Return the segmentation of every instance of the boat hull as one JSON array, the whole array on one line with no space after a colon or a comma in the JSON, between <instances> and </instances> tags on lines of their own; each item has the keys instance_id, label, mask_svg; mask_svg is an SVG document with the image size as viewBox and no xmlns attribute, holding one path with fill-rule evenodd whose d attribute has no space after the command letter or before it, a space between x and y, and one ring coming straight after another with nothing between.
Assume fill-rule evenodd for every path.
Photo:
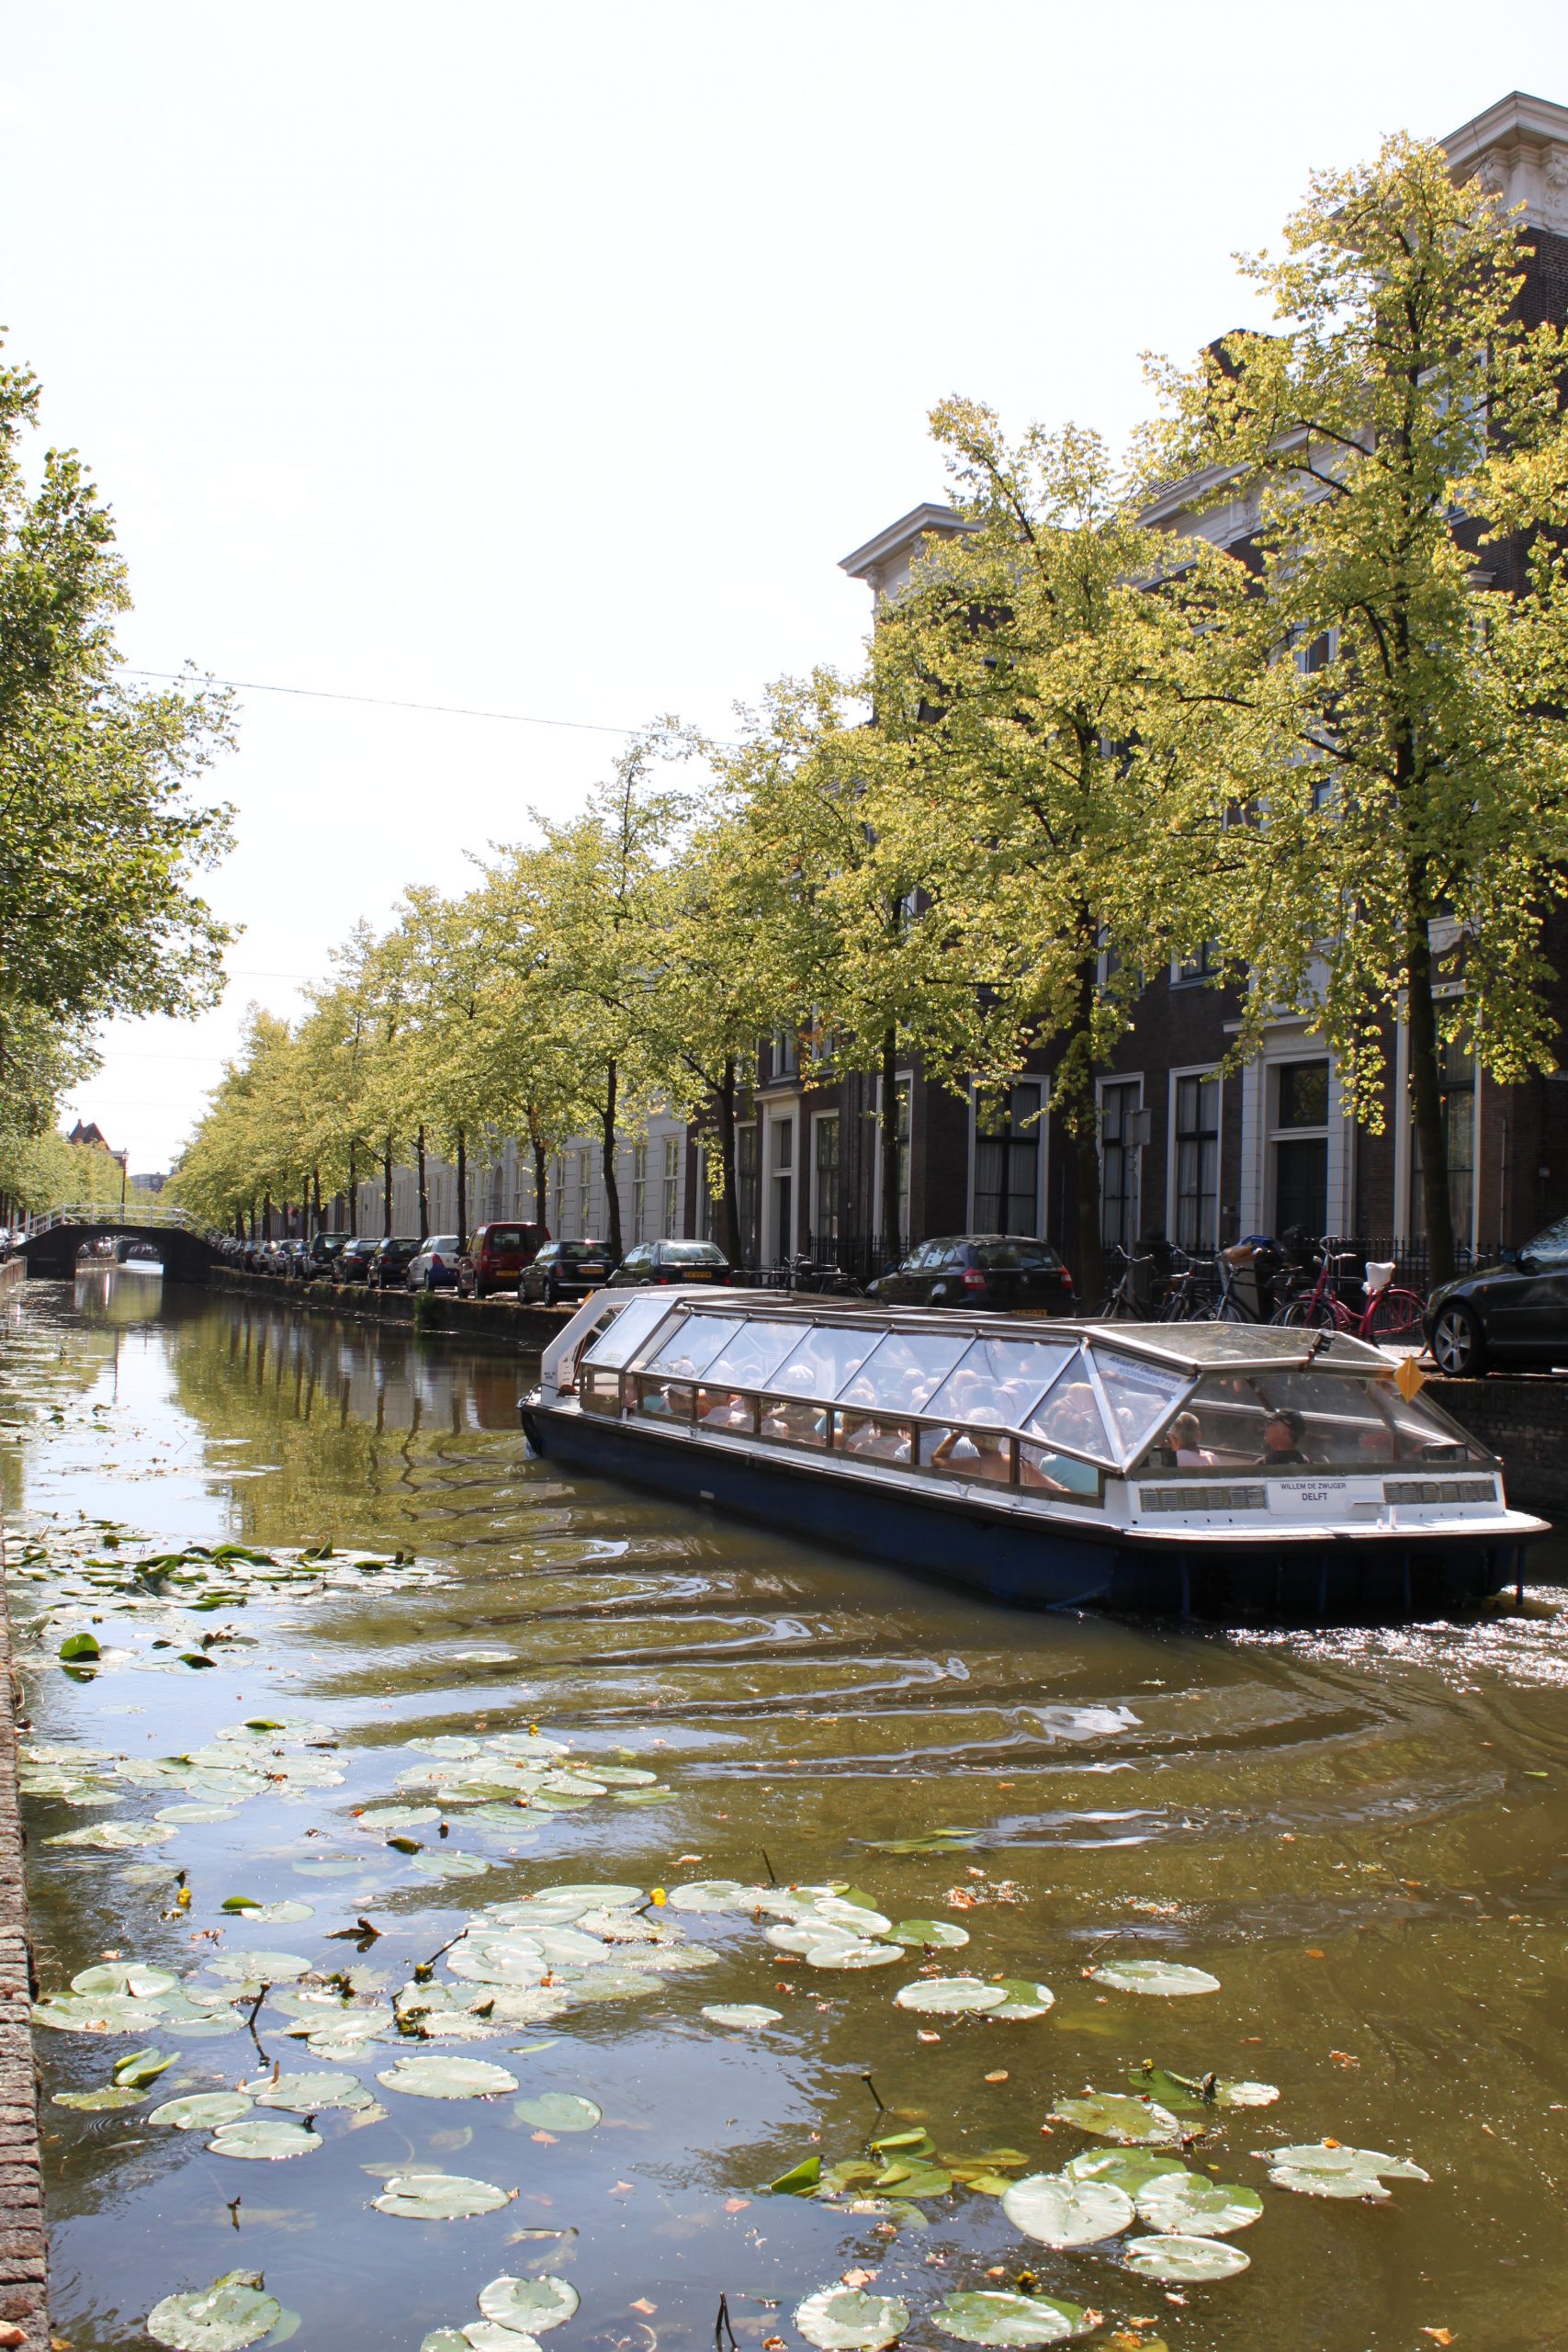
<instances>
[{"instance_id":1,"label":"boat hull","mask_svg":"<svg viewBox=\"0 0 1568 2352\"><path fill-rule=\"evenodd\" d=\"M1442 1613L1517 1584L1524 1572L1524 1544L1462 1531L1361 1532L1286 1542L1270 1535L1255 1543L1154 1540L1107 1525L1102 1529L988 1511L970 1499L829 1477L800 1460L676 1444L619 1423L529 1405L522 1412L523 1428L538 1452L565 1464L654 1490L983 1594L1000 1604L1048 1609L1099 1607L1147 1613L1195 1615L1221 1622L1352 1623Z\"/></svg>"}]
</instances>

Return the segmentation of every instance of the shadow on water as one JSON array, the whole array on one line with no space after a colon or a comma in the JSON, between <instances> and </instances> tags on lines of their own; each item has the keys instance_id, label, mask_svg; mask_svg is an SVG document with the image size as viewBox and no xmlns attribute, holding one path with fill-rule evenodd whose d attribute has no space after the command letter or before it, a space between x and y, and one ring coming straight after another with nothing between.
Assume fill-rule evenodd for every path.
<instances>
[{"instance_id":1,"label":"shadow on water","mask_svg":"<svg viewBox=\"0 0 1568 2352\"><path fill-rule=\"evenodd\" d=\"M661 2352L710 2342L721 2290L745 2352L784 2336L799 2297L855 2269L908 2301L918 2344L943 2291L1007 2284L1021 2267L1117 2331L1221 2352L1408 2352L1433 2328L1495 2352L1565 2345L1562 2182L1568 1816L1568 1644L1553 1596L1471 1625L1246 1635L1014 1612L526 1459L515 1425L520 1360L110 1273L100 1291L34 1285L6 1328L0 1402L13 1581L34 1739L88 1743L133 1767L201 1748L222 1725L306 1720L326 1745L280 1753L266 1792L165 1824L144 1852L48 1845L89 1821L154 1820L170 1790L117 1777L113 1808L40 1792L28 1799L40 1981L51 1991L111 1951L190 1973L235 1951L265 1949L334 1970L356 1959L333 1934L366 1916L382 1932L361 1962L391 1991L479 1906L557 1883L852 1882L894 1920L937 1917L968 1932L966 1949L851 1973L771 1946L751 1914L678 1915L712 1962L453 2051L504 2064L528 2097L569 2091L604 2110L595 2130L546 2132L504 2098L457 2102L378 2090L385 2044L350 2063L386 2112L319 2116L321 2148L285 2164L237 2163L145 2120L159 2097L256 2076L247 2035L161 2041L176 2061L143 2108L46 2110L57 2328L81 2352L135 2340L153 2301L243 2265L303 2319L298 2343L380 2352L478 2320L477 2291L500 2272L568 2275L583 2301L558 2343ZM1192 2163L1265 2191L1242 2277L1168 2290L1103 2249L1061 2253L1021 2236L985 2192L823 2203L756 2192L804 2156L861 2160L882 2102L960 2160L998 2150L1047 2170L1097 2144L1048 2113L1087 2086L1120 2091L1144 2061L1278 2085L1276 2105L1219 2113ZM440 1789L407 1854L358 1826L353 1808L408 1799L419 1737L525 1733L533 1723L592 1761L659 1778L522 1812ZM415 1566L236 1590L218 1607L122 1611L75 1563L136 1555L174 1544L364 1547ZM1433 2177L1373 2207L1269 2189L1254 2149L1326 2137L1415 2158ZM891 1997L926 1965L1049 1984L1050 2014L1020 2023L909 2013ZM392 2220L370 2207L386 2170L415 2159L518 2191L502 2211L450 2224ZM1168 2001L1111 1991L1083 1972L1106 1955L1169 1956L1213 1972L1219 1994ZM101 2083L130 2039L39 2033L48 2092ZM73 1683L54 1658L61 1626L81 1620L104 1645L102 1670ZM296 2018L269 1997L256 2025L268 2064L321 2065L287 2035ZM260 1927L221 1911L231 1895L310 1905L310 1917ZM765 2003L781 2021L748 2034L706 2022L706 2003Z\"/></svg>"}]
</instances>

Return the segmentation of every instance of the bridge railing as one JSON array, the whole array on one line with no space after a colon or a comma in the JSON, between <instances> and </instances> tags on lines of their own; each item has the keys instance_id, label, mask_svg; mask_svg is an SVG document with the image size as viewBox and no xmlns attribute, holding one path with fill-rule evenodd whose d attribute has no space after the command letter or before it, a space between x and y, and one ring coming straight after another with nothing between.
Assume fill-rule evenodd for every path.
<instances>
[{"instance_id":1,"label":"bridge railing","mask_svg":"<svg viewBox=\"0 0 1568 2352\"><path fill-rule=\"evenodd\" d=\"M57 1204L27 1217L24 1236L29 1239L62 1227L88 1227L104 1231L176 1230L214 1246L223 1238L206 1221L175 1204L140 1204L96 1203Z\"/></svg>"}]
</instances>

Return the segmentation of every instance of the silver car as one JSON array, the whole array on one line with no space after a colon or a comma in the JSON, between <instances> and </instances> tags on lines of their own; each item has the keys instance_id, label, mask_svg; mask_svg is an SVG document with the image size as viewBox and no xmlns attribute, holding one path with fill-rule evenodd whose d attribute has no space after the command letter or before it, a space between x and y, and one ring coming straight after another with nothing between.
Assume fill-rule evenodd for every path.
<instances>
[{"instance_id":1,"label":"silver car","mask_svg":"<svg viewBox=\"0 0 1568 2352\"><path fill-rule=\"evenodd\" d=\"M407 1268L405 1279L407 1288L412 1291L434 1291L441 1287L456 1287L458 1238L455 1234L429 1238Z\"/></svg>"}]
</instances>

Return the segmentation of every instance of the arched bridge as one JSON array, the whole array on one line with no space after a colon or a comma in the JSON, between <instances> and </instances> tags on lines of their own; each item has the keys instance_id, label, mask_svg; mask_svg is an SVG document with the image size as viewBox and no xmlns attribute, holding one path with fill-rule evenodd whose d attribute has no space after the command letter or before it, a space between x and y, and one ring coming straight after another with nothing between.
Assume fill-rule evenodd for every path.
<instances>
[{"instance_id":1,"label":"arched bridge","mask_svg":"<svg viewBox=\"0 0 1568 2352\"><path fill-rule=\"evenodd\" d=\"M182 1209L145 1204L84 1204L57 1206L29 1217L19 1250L30 1276L69 1279L83 1247L107 1238L118 1244L150 1243L155 1250L169 1281L205 1283L221 1237L214 1228Z\"/></svg>"}]
</instances>

